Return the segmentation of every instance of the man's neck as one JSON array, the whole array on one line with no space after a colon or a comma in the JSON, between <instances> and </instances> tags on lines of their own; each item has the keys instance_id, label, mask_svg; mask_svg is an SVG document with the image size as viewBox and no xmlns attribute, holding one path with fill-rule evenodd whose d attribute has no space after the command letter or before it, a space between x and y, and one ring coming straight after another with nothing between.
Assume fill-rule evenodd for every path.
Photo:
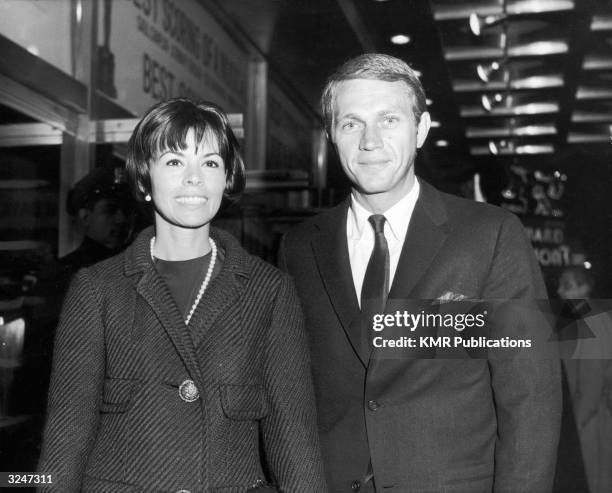
<instances>
[{"instance_id":1,"label":"man's neck","mask_svg":"<svg viewBox=\"0 0 612 493\"><path fill-rule=\"evenodd\" d=\"M383 214L390 209L407 195L409 194L416 184L416 178L414 178L409 186L391 192L387 192L368 194L363 193L352 187L352 199L357 201L361 206L373 214Z\"/></svg>"}]
</instances>

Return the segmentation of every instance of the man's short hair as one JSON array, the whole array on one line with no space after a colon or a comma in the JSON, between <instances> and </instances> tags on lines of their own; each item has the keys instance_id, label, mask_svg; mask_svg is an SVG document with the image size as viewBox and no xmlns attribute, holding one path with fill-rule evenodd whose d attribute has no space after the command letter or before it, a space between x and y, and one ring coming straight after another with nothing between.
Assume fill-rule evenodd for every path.
<instances>
[{"instance_id":1,"label":"man's short hair","mask_svg":"<svg viewBox=\"0 0 612 493\"><path fill-rule=\"evenodd\" d=\"M405 62L395 57L389 55L376 53L367 53L347 61L334 72L328 79L323 91L321 99L321 106L326 132L331 136L334 114L334 103L337 87L341 82L349 80L362 79L378 80L390 82L400 81L405 83L413 98L413 111L417 124L422 114L427 111L426 106L426 99L423 87L415 71Z\"/></svg>"},{"instance_id":2,"label":"man's short hair","mask_svg":"<svg viewBox=\"0 0 612 493\"><path fill-rule=\"evenodd\" d=\"M151 192L150 167L151 161L167 149L174 151L183 150L187 147L187 133L193 129L196 143L210 137L219 145L219 153L225 164L226 183L224 198L232 200L237 199L245 188L245 171L238 142L232 130L225 112L216 104L206 101L194 101L187 98L172 98L160 102L151 107L144 115L133 131L128 143L126 166L127 175L134 194L138 200L143 201L145 196Z\"/></svg>"}]
</instances>

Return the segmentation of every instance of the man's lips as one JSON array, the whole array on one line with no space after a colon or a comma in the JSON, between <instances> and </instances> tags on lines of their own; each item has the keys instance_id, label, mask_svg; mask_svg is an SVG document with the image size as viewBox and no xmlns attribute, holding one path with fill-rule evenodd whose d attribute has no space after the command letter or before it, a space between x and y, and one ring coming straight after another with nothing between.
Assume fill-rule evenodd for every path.
<instances>
[{"instance_id":1,"label":"man's lips","mask_svg":"<svg viewBox=\"0 0 612 493\"><path fill-rule=\"evenodd\" d=\"M371 159L367 160L364 160L358 161L358 164L364 166L369 166L384 165L386 164L391 160L387 159Z\"/></svg>"}]
</instances>

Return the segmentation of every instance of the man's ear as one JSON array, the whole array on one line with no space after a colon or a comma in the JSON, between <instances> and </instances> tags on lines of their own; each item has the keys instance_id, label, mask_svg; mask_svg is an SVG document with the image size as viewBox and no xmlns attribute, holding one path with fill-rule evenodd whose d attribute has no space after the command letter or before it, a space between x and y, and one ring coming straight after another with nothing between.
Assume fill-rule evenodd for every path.
<instances>
[{"instance_id":1,"label":"man's ear","mask_svg":"<svg viewBox=\"0 0 612 493\"><path fill-rule=\"evenodd\" d=\"M421 116L417 128L417 148L421 148L425 142L431 125L431 118L429 112L424 112Z\"/></svg>"}]
</instances>

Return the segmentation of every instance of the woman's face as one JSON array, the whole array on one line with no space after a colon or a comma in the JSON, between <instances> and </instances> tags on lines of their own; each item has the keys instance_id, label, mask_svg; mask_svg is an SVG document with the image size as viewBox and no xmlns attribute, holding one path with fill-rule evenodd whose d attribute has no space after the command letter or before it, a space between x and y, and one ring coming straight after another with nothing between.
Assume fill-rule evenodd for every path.
<instances>
[{"instance_id":1,"label":"woman's face","mask_svg":"<svg viewBox=\"0 0 612 493\"><path fill-rule=\"evenodd\" d=\"M195 142L195 134L191 128L186 135L186 149L175 151L167 149L163 151L151 161L149 169L152 199L155 209L155 220L158 227L164 224L177 227L193 229L202 227L209 224L219 210L226 184L225 164L219 153L219 147L213 135L207 135L199 142Z\"/></svg>"}]
</instances>

